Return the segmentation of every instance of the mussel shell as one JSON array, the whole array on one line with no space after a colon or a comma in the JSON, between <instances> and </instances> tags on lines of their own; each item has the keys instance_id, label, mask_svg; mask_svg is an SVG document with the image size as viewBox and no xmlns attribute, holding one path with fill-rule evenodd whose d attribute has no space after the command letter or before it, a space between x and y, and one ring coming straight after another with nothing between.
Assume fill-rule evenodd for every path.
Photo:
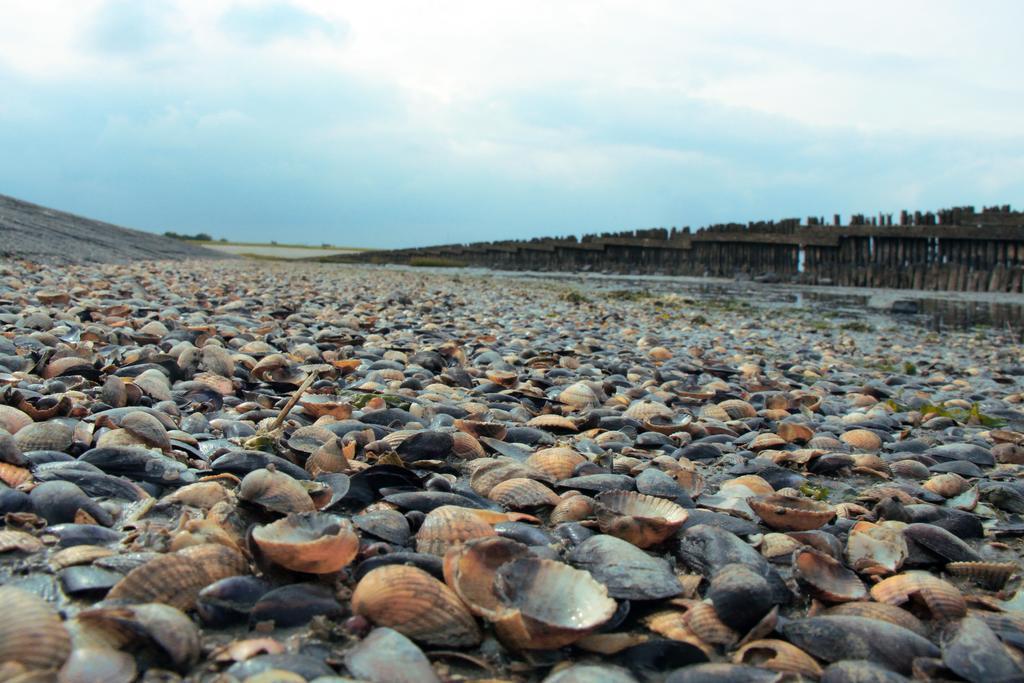
<instances>
[{"instance_id":1,"label":"mussel shell","mask_svg":"<svg viewBox=\"0 0 1024 683\"><path fill-rule=\"evenodd\" d=\"M94 465L108 474L116 476L124 476L134 481L142 481L165 486L178 486L195 482L197 478L195 473L173 458L147 449L130 447L111 447L107 448L95 448L82 454L78 460Z\"/></svg>"},{"instance_id":2,"label":"mussel shell","mask_svg":"<svg viewBox=\"0 0 1024 683\"><path fill-rule=\"evenodd\" d=\"M917 657L938 657L940 650L930 642L912 631L885 622L853 616L820 616L788 621L779 628L785 638L803 650L820 659L831 662L847 659L866 659L901 673L910 673L912 660Z\"/></svg>"},{"instance_id":3,"label":"mussel shell","mask_svg":"<svg viewBox=\"0 0 1024 683\"><path fill-rule=\"evenodd\" d=\"M703 663L676 669L665 679L665 683L781 683L780 673L773 671L753 666L727 663Z\"/></svg>"},{"instance_id":4,"label":"mussel shell","mask_svg":"<svg viewBox=\"0 0 1024 683\"><path fill-rule=\"evenodd\" d=\"M239 451L231 451L222 455L212 462L211 468L214 473L228 473L243 477L253 471L266 468L272 464L278 471L298 480L308 480L312 476L302 468L281 457L260 451L241 450Z\"/></svg>"},{"instance_id":5,"label":"mussel shell","mask_svg":"<svg viewBox=\"0 0 1024 683\"><path fill-rule=\"evenodd\" d=\"M345 653L345 663L350 672L357 677L376 683L439 683L440 680L427 658L417 645L400 633L388 627L378 627Z\"/></svg>"},{"instance_id":6,"label":"mussel shell","mask_svg":"<svg viewBox=\"0 0 1024 683\"><path fill-rule=\"evenodd\" d=\"M996 635L984 621L968 616L952 626L944 635L942 645L942 658L945 665L959 676L973 683L985 683L989 681L1001 681L1024 680L1024 672Z\"/></svg>"},{"instance_id":7,"label":"mussel shell","mask_svg":"<svg viewBox=\"0 0 1024 683\"><path fill-rule=\"evenodd\" d=\"M682 593L683 588L664 559L647 554L632 544L615 537L603 534L590 537L574 548L568 557L570 563L586 570L599 582L607 587L609 596L619 599L640 600L652 600L668 598Z\"/></svg>"},{"instance_id":8,"label":"mussel shell","mask_svg":"<svg viewBox=\"0 0 1024 683\"><path fill-rule=\"evenodd\" d=\"M730 564L719 569L712 577L706 594L720 619L731 628L741 633L746 633L772 608L771 591L765 578L752 569L740 564Z\"/></svg>"},{"instance_id":9,"label":"mussel shell","mask_svg":"<svg viewBox=\"0 0 1024 683\"><path fill-rule=\"evenodd\" d=\"M80 510L86 513L98 523L109 528L113 523L113 518L109 512L98 504L75 484L64 481L51 481L38 484L29 494L34 512L51 524L73 523Z\"/></svg>"},{"instance_id":10,"label":"mussel shell","mask_svg":"<svg viewBox=\"0 0 1024 683\"><path fill-rule=\"evenodd\" d=\"M93 681L102 681L106 683L131 683L136 680L138 669L134 658L127 653L107 647L75 647L59 672L59 680L63 683L89 683Z\"/></svg>"},{"instance_id":11,"label":"mussel shell","mask_svg":"<svg viewBox=\"0 0 1024 683\"><path fill-rule=\"evenodd\" d=\"M686 528L679 537L678 555L685 564L708 578L725 566L734 563L743 564L755 570L768 581L774 604L786 604L793 598L792 594L774 567L752 547L733 534L723 529L702 524Z\"/></svg>"},{"instance_id":12,"label":"mussel shell","mask_svg":"<svg viewBox=\"0 0 1024 683\"><path fill-rule=\"evenodd\" d=\"M273 588L266 580L252 576L232 576L217 581L205 587L199 592L196 602L196 611L205 624L217 628L247 620L254 605Z\"/></svg>"},{"instance_id":13,"label":"mussel shell","mask_svg":"<svg viewBox=\"0 0 1024 683\"><path fill-rule=\"evenodd\" d=\"M411 530L407 518L399 512L394 510L377 510L354 516L352 520L362 532L403 547L408 544L411 538Z\"/></svg>"},{"instance_id":14,"label":"mussel shell","mask_svg":"<svg viewBox=\"0 0 1024 683\"><path fill-rule=\"evenodd\" d=\"M910 679L886 668L865 660L846 660L832 663L824 670L820 679L821 683L910 683Z\"/></svg>"},{"instance_id":15,"label":"mussel shell","mask_svg":"<svg viewBox=\"0 0 1024 683\"><path fill-rule=\"evenodd\" d=\"M297 583L275 588L263 594L254 604L249 612L249 622L255 624L272 621L276 628L284 628L306 624L315 616L322 615L328 618L335 618L344 614L343 609L332 591L326 586L309 583Z\"/></svg>"}]
</instances>

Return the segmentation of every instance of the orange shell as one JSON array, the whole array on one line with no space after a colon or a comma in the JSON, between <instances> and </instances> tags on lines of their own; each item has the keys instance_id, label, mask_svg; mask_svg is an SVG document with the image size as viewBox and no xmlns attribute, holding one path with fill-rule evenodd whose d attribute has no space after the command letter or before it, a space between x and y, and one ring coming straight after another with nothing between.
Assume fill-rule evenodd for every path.
<instances>
[{"instance_id":1,"label":"orange shell","mask_svg":"<svg viewBox=\"0 0 1024 683\"><path fill-rule=\"evenodd\" d=\"M528 509L545 506L553 507L559 504L560 498L549 488L540 482L533 479L523 478L514 478L503 481L492 488L488 496L492 500L496 501L506 508L515 510Z\"/></svg>"},{"instance_id":2,"label":"orange shell","mask_svg":"<svg viewBox=\"0 0 1024 683\"><path fill-rule=\"evenodd\" d=\"M2 586L0 590L0 602L9 615L14 617L0 621L0 665L16 662L31 670L56 669L66 660L71 650L70 637L56 610L41 598L31 593L9 586Z\"/></svg>"},{"instance_id":3,"label":"orange shell","mask_svg":"<svg viewBox=\"0 0 1024 683\"><path fill-rule=\"evenodd\" d=\"M611 618L617 607L616 602L608 596L606 587L595 580L587 571L574 568L561 562L546 559L522 558L505 564L498 572L495 581L495 589L502 606L494 620L495 631L503 644L514 649L554 649L566 646L584 637Z\"/></svg>"},{"instance_id":4,"label":"orange shell","mask_svg":"<svg viewBox=\"0 0 1024 683\"><path fill-rule=\"evenodd\" d=\"M643 548L652 546L664 541L677 532L688 517L686 510L672 501L634 492L620 491L605 491L595 497L595 510L601 530Z\"/></svg>"},{"instance_id":5,"label":"orange shell","mask_svg":"<svg viewBox=\"0 0 1024 683\"><path fill-rule=\"evenodd\" d=\"M753 641L741 646L733 656L733 661L739 664L748 664L762 667L785 673L791 673L807 677L813 680L820 678L822 674L822 669L812 657L799 648L786 641L771 639Z\"/></svg>"},{"instance_id":6,"label":"orange shell","mask_svg":"<svg viewBox=\"0 0 1024 683\"><path fill-rule=\"evenodd\" d=\"M387 565L372 570L362 578L351 596L352 612L365 617L378 626L390 627L408 637L427 644L460 647L477 645L481 640L481 633L472 615L452 590L423 570L408 565Z\"/></svg>"},{"instance_id":7,"label":"orange shell","mask_svg":"<svg viewBox=\"0 0 1024 683\"><path fill-rule=\"evenodd\" d=\"M248 564L243 556L236 551L218 544L206 544L187 547L175 553L159 556L132 570L113 586L107 595L107 599L120 599L135 603L159 602L170 605L184 611L191 609L195 604L199 591L215 581L248 572Z\"/></svg>"},{"instance_id":8,"label":"orange shell","mask_svg":"<svg viewBox=\"0 0 1024 683\"><path fill-rule=\"evenodd\" d=\"M825 601L832 602L844 602L866 599L868 594L864 585L855 573L830 556L809 547L795 552L793 556L793 572L795 577L810 588L810 592Z\"/></svg>"},{"instance_id":9,"label":"orange shell","mask_svg":"<svg viewBox=\"0 0 1024 683\"><path fill-rule=\"evenodd\" d=\"M525 465L549 476L557 482L571 477L576 467L586 461L585 457L569 447L562 446L539 450L526 459Z\"/></svg>"},{"instance_id":10,"label":"orange shell","mask_svg":"<svg viewBox=\"0 0 1024 683\"><path fill-rule=\"evenodd\" d=\"M978 562L956 562L947 564L945 570L954 575L967 577L984 588L996 591L1001 590L1013 574L1019 568L1015 562L990 562L980 561Z\"/></svg>"},{"instance_id":11,"label":"orange shell","mask_svg":"<svg viewBox=\"0 0 1024 683\"><path fill-rule=\"evenodd\" d=\"M580 521L588 518L594 514L594 510L595 502L593 498L583 495L575 495L561 500L552 511L549 517L549 524L554 525L566 522Z\"/></svg>"},{"instance_id":12,"label":"orange shell","mask_svg":"<svg viewBox=\"0 0 1024 683\"><path fill-rule=\"evenodd\" d=\"M291 514L270 524L256 527L252 531L252 538L262 554L272 562L293 571L317 574L326 574L339 571L354 559L359 549L359 540L351 521L337 516L319 512Z\"/></svg>"},{"instance_id":13,"label":"orange shell","mask_svg":"<svg viewBox=\"0 0 1024 683\"><path fill-rule=\"evenodd\" d=\"M835 516L835 511L827 504L803 498L770 495L748 499L750 506L766 525L779 531L805 531L819 528L832 520Z\"/></svg>"},{"instance_id":14,"label":"orange shell","mask_svg":"<svg viewBox=\"0 0 1024 683\"><path fill-rule=\"evenodd\" d=\"M448 551L444 558L444 570L445 582L463 601L474 614L494 619L501 607L500 601L495 593L494 580L498 570L505 564L513 560L529 556L530 552L527 546L506 538L495 536L469 541Z\"/></svg>"},{"instance_id":15,"label":"orange shell","mask_svg":"<svg viewBox=\"0 0 1024 683\"><path fill-rule=\"evenodd\" d=\"M966 615L966 603L960 591L949 582L922 571L910 571L887 578L871 588L870 594L876 601L898 606L913 600L921 602L934 619L941 620L956 620Z\"/></svg>"},{"instance_id":16,"label":"orange shell","mask_svg":"<svg viewBox=\"0 0 1024 683\"><path fill-rule=\"evenodd\" d=\"M839 440L859 450L876 452L881 448L882 442L880 437L872 431L867 429L852 429L840 435Z\"/></svg>"}]
</instances>

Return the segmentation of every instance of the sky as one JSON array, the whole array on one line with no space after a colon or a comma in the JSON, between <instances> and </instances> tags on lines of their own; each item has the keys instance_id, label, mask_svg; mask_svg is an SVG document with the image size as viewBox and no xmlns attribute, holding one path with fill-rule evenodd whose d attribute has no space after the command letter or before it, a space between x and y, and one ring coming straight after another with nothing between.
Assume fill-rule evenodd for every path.
<instances>
[{"instance_id":1,"label":"sky","mask_svg":"<svg viewBox=\"0 0 1024 683\"><path fill-rule=\"evenodd\" d=\"M799 217L999 204L1024 205L1024 43L1019 39L1024 3L1017 1L794 2L665 0L353 2L338 0L0 0L0 193L138 229L210 234L231 240L398 247Z\"/></svg>"}]
</instances>

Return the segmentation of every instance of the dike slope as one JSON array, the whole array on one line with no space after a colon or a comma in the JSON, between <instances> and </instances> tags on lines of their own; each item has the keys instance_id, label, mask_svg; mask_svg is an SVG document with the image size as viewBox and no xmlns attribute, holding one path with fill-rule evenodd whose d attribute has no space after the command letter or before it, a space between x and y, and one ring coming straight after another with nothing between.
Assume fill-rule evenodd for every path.
<instances>
[{"instance_id":1,"label":"dike slope","mask_svg":"<svg viewBox=\"0 0 1024 683\"><path fill-rule=\"evenodd\" d=\"M147 232L126 228L37 205L0 194L0 258L19 259L48 263L89 262L122 262L141 259L174 259L227 258L227 255L186 242Z\"/></svg>"}]
</instances>

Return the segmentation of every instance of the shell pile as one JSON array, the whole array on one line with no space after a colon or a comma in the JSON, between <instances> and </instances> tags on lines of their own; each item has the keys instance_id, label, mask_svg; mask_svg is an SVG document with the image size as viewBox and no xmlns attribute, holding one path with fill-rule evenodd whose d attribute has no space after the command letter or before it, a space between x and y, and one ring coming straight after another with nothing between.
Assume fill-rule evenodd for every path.
<instances>
[{"instance_id":1,"label":"shell pile","mask_svg":"<svg viewBox=\"0 0 1024 683\"><path fill-rule=\"evenodd\" d=\"M999 330L939 334L917 327L844 326L788 309L764 316L745 306L701 303L670 293L570 291L560 283L323 264L145 263L50 270L26 263L0 263L0 600L12 618L0 620L0 679L28 681L470 681L590 682L1024 680L1024 593L1020 593L1024 447L1021 348Z\"/></svg>"}]
</instances>

